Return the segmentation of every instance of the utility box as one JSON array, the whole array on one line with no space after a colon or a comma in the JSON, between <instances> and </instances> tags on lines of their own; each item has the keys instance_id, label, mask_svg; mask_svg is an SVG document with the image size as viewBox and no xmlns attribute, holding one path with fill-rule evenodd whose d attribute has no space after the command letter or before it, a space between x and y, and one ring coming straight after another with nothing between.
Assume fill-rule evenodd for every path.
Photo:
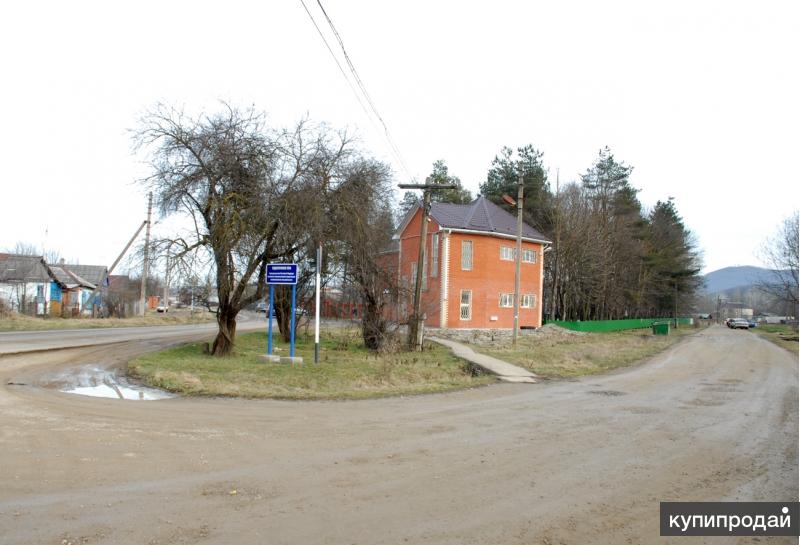
<instances>
[{"instance_id":1,"label":"utility box","mask_svg":"<svg viewBox=\"0 0 800 545\"><path fill-rule=\"evenodd\" d=\"M652 325L652 330L654 335L669 335L670 326L669 322L654 322Z\"/></svg>"}]
</instances>

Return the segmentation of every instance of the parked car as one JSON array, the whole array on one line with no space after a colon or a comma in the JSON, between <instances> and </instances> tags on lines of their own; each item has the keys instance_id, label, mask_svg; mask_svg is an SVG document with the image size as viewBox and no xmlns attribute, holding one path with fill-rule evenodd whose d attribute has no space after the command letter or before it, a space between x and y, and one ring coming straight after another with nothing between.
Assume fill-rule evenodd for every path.
<instances>
[{"instance_id":1,"label":"parked car","mask_svg":"<svg viewBox=\"0 0 800 545\"><path fill-rule=\"evenodd\" d=\"M758 326L758 322L754 319L752 319L752 318L748 320L748 324L750 328L754 328Z\"/></svg>"},{"instance_id":2,"label":"parked car","mask_svg":"<svg viewBox=\"0 0 800 545\"><path fill-rule=\"evenodd\" d=\"M749 329L750 327L749 323L746 319L736 318L731 321L730 328L733 329Z\"/></svg>"},{"instance_id":3,"label":"parked car","mask_svg":"<svg viewBox=\"0 0 800 545\"><path fill-rule=\"evenodd\" d=\"M156 307L157 314L158 313L168 313L169 309L169 307L165 305L160 305Z\"/></svg>"},{"instance_id":4,"label":"parked car","mask_svg":"<svg viewBox=\"0 0 800 545\"><path fill-rule=\"evenodd\" d=\"M732 327L731 324L731 323L733 320L733 318L726 318L724 322L725 325L730 328Z\"/></svg>"}]
</instances>

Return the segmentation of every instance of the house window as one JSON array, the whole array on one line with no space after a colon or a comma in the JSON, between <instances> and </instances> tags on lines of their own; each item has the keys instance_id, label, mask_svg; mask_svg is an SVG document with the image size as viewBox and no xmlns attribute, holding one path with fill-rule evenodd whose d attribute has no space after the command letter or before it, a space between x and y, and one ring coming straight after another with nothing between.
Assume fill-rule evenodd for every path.
<instances>
[{"instance_id":1,"label":"house window","mask_svg":"<svg viewBox=\"0 0 800 545\"><path fill-rule=\"evenodd\" d=\"M500 294L499 307L504 308L512 308L514 305L514 294Z\"/></svg>"},{"instance_id":2,"label":"house window","mask_svg":"<svg viewBox=\"0 0 800 545\"><path fill-rule=\"evenodd\" d=\"M422 285L421 289L425 292L428 288L428 260L426 254L423 261L422 280Z\"/></svg>"},{"instance_id":3,"label":"house window","mask_svg":"<svg viewBox=\"0 0 800 545\"><path fill-rule=\"evenodd\" d=\"M431 254L431 277L438 277L439 255L439 233L434 233L432 237Z\"/></svg>"},{"instance_id":4,"label":"house window","mask_svg":"<svg viewBox=\"0 0 800 545\"><path fill-rule=\"evenodd\" d=\"M411 262L411 279L412 285L416 290L416 283L418 266L418 262ZM422 291L427 290L427 278L426 271L427 259L423 262L422 279L422 283L421 287Z\"/></svg>"},{"instance_id":5,"label":"house window","mask_svg":"<svg viewBox=\"0 0 800 545\"><path fill-rule=\"evenodd\" d=\"M471 290L460 290L460 320L471 320Z\"/></svg>"},{"instance_id":6,"label":"house window","mask_svg":"<svg viewBox=\"0 0 800 545\"><path fill-rule=\"evenodd\" d=\"M524 308L534 308L536 304L536 294L522 294L521 307Z\"/></svg>"},{"instance_id":7,"label":"house window","mask_svg":"<svg viewBox=\"0 0 800 545\"><path fill-rule=\"evenodd\" d=\"M462 247L461 266L462 270L468 271L472 270L473 266L473 245L472 241L462 241Z\"/></svg>"},{"instance_id":8,"label":"house window","mask_svg":"<svg viewBox=\"0 0 800 545\"><path fill-rule=\"evenodd\" d=\"M500 247L500 260L506 260L511 261L516 259L516 248L505 246ZM529 263L536 263L536 251L531 249L523 249L522 256L522 262Z\"/></svg>"}]
</instances>

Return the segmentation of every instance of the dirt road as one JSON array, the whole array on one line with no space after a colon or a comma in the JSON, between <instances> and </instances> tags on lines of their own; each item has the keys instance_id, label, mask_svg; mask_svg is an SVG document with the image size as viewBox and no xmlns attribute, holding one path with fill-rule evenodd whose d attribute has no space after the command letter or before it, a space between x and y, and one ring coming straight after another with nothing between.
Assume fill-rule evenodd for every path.
<instances>
[{"instance_id":1,"label":"dirt road","mask_svg":"<svg viewBox=\"0 0 800 545\"><path fill-rule=\"evenodd\" d=\"M531 385L505 384L444 395L349 402L293 402L205 399L126 401L78 397L32 386L40 376L70 365L120 362L163 341L130 341L108 346L0 357L0 544L370 544L374 543L501 544L750 543L744 538L658 538L659 501L720 500L796 501L798 488L798 367L796 357L746 331L731 331L718 326L697 334L644 365L602 377ZM770 538L768 543L797 543L795 538Z\"/></svg>"}]
</instances>

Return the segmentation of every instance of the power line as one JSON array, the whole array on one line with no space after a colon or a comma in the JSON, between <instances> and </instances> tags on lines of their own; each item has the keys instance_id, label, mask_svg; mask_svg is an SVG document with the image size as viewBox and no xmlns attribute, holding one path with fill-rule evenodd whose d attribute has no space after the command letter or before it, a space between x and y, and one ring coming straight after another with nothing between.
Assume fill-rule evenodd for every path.
<instances>
[{"instance_id":1,"label":"power line","mask_svg":"<svg viewBox=\"0 0 800 545\"><path fill-rule=\"evenodd\" d=\"M403 158L392 137L387 125L378 111L348 54L341 37L323 6L320 0L316 1L326 19L340 46L346 61L355 79L357 84L362 91L368 103L383 127L387 140L394 151L402 167L410 178L412 178Z\"/></svg>"},{"instance_id":2,"label":"power line","mask_svg":"<svg viewBox=\"0 0 800 545\"><path fill-rule=\"evenodd\" d=\"M334 60L336 64L347 83L367 117L376 129L378 128L374 123L370 114L352 83L340 63L321 30L317 24L313 16L305 4L304 0L300 0L305 10Z\"/></svg>"},{"instance_id":3,"label":"power line","mask_svg":"<svg viewBox=\"0 0 800 545\"><path fill-rule=\"evenodd\" d=\"M316 1L339 44L351 73L357 85L374 115L378 119L384 130L384 134L391 151L408 177L413 178L397 146L392 137L387 125L374 103L347 52L341 37L323 6L320 0ZM335 61L337 65L353 91L371 122L372 122L372 117L366 109L359 94L353 87L349 77L345 73L338 59L332 50L327 41L306 5L304 0L300 0L302 4Z\"/></svg>"}]
</instances>

